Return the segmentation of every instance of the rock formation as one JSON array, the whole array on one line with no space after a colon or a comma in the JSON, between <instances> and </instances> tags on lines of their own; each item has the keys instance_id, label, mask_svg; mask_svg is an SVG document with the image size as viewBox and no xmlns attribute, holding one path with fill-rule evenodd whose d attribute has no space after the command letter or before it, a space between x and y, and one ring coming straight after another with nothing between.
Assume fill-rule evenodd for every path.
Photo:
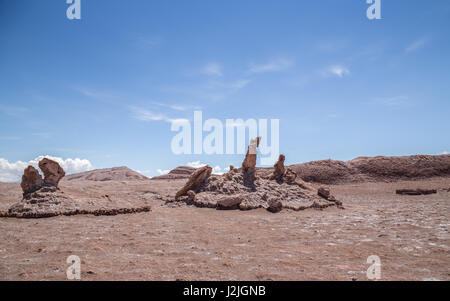
<instances>
[{"instance_id":1,"label":"rock formation","mask_svg":"<svg viewBox=\"0 0 450 301\"><path fill-rule=\"evenodd\" d=\"M59 183L60 180L65 176L65 172L64 171L58 163L52 160L45 158L39 162L39 167L42 171L44 174L44 183L48 185L51 185L57 187Z\"/></svg>"},{"instance_id":2,"label":"rock formation","mask_svg":"<svg viewBox=\"0 0 450 301\"><path fill-rule=\"evenodd\" d=\"M248 187L254 188L254 182L256 178L256 173L257 151L257 147L258 149L260 143L261 137L257 137L257 138L251 140L244 160L242 164L242 169L244 181L244 185Z\"/></svg>"},{"instance_id":3,"label":"rock formation","mask_svg":"<svg viewBox=\"0 0 450 301\"><path fill-rule=\"evenodd\" d=\"M188 181L182 189L178 191L176 195L176 199L178 199L183 196L187 195L188 191L192 191L195 192L205 183L206 179L208 179L212 172L212 168L209 166L204 166L204 167L197 169L191 176Z\"/></svg>"},{"instance_id":4,"label":"rock formation","mask_svg":"<svg viewBox=\"0 0 450 301\"><path fill-rule=\"evenodd\" d=\"M229 172L223 175L211 175L211 167L206 167L196 170L187 183L176 195L175 201L183 202L200 207L223 209L235 209L246 210L262 208L274 213L280 212L283 208L297 211L311 208L321 210L333 206L343 208L342 203L334 198L329 191L323 190L319 191L315 186L301 180L293 170L284 167L285 156L281 155L275 167L275 172L270 176L258 176L256 168L257 157L256 152L260 142L260 138L252 139L241 169L231 168ZM174 199L166 201L170 204Z\"/></svg>"},{"instance_id":5,"label":"rock formation","mask_svg":"<svg viewBox=\"0 0 450 301\"><path fill-rule=\"evenodd\" d=\"M41 176L38 171L34 167L30 166L28 166L24 171L24 173L22 177L21 187L23 191L24 196L37 190L42 186L44 182Z\"/></svg>"},{"instance_id":6,"label":"rock formation","mask_svg":"<svg viewBox=\"0 0 450 301\"><path fill-rule=\"evenodd\" d=\"M68 216L83 214L102 215L108 215L127 214L143 212L150 212L151 206L134 207L134 208L124 207L108 208L101 205L101 209L93 208L95 202L89 199L86 207L86 201L75 200L57 187L58 183L65 174L64 170L60 167L58 163L48 159L44 159L39 162L39 166L45 176L44 181L39 173L34 167L30 166L25 169L21 185L23 192L23 199L19 202L11 206L8 211L0 211L0 217L21 218L45 218L63 215ZM111 202L108 195L104 196ZM82 203L85 204L83 209Z\"/></svg>"},{"instance_id":7,"label":"rock formation","mask_svg":"<svg viewBox=\"0 0 450 301\"><path fill-rule=\"evenodd\" d=\"M275 163L274 167L274 171L271 177L272 180L276 180L277 182L281 182L285 173L286 170L284 165L285 159L285 157L282 153L279 157L278 161Z\"/></svg>"}]
</instances>

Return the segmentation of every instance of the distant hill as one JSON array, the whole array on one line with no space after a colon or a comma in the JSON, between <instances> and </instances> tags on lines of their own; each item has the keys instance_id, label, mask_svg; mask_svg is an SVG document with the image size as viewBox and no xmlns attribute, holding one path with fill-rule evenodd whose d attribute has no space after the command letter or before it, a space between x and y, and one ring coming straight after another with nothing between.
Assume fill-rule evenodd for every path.
<instances>
[{"instance_id":1,"label":"distant hill","mask_svg":"<svg viewBox=\"0 0 450 301\"><path fill-rule=\"evenodd\" d=\"M171 170L168 174L160 176L154 177L153 176L152 180L158 180L177 179L186 179L190 177L190 176L196 169L192 167L186 166L181 166Z\"/></svg>"},{"instance_id":2,"label":"distant hill","mask_svg":"<svg viewBox=\"0 0 450 301\"><path fill-rule=\"evenodd\" d=\"M138 180L148 180L148 178L135 171L130 169L127 167L113 167L115 168L100 169L69 175L63 178L63 180L68 181L80 181L84 180L91 181L115 181Z\"/></svg>"},{"instance_id":3,"label":"distant hill","mask_svg":"<svg viewBox=\"0 0 450 301\"><path fill-rule=\"evenodd\" d=\"M324 160L292 165L291 167L304 181L328 184L334 184L353 183L371 181L383 181L390 182L402 180L410 180L423 179L433 177L450 177L450 155L441 155L437 156L423 155L417 155L415 156L389 157L380 156L376 157L360 157L346 162L331 160Z\"/></svg>"},{"instance_id":4,"label":"distant hill","mask_svg":"<svg viewBox=\"0 0 450 301\"><path fill-rule=\"evenodd\" d=\"M326 184L338 184L381 181L384 182L391 182L403 180L413 180L424 179L432 177L450 177L450 155L428 156L430 155L417 155L415 156L391 157L378 156L376 157L359 157L350 161L324 160L291 165L290 166L304 181ZM126 167L115 167L115 168L95 170L66 176L63 180L70 181L80 180L103 181L147 180L150 179ZM187 179L197 169L187 166L181 166L171 170L168 174L151 178L153 180L162 180ZM273 168L257 168L257 173L261 176L268 175L272 172Z\"/></svg>"}]
</instances>

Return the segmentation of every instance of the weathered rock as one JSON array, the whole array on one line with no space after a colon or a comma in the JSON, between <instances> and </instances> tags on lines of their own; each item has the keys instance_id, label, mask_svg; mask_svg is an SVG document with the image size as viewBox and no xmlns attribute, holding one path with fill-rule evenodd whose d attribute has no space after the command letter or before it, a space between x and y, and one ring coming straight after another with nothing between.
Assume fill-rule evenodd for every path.
<instances>
[{"instance_id":1,"label":"weathered rock","mask_svg":"<svg viewBox=\"0 0 450 301\"><path fill-rule=\"evenodd\" d=\"M298 184L298 180L297 175L292 169L288 167L285 172L282 178L282 181L287 183L290 184Z\"/></svg>"},{"instance_id":2,"label":"weathered rock","mask_svg":"<svg viewBox=\"0 0 450 301\"><path fill-rule=\"evenodd\" d=\"M271 179L280 182L282 181L286 170L284 165L285 159L285 157L282 153L279 157L278 161L275 163L274 167L274 171L271 177Z\"/></svg>"},{"instance_id":3,"label":"weathered rock","mask_svg":"<svg viewBox=\"0 0 450 301\"><path fill-rule=\"evenodd\" d=\"M330 190L326 188L322 187L321 186L318 190L318 194L319 196L324 198L328 200L330 198L331 194Z\"/></svg>"},{"instance_id":4,"label":"weathered rock","mask_svg":"<svg viewBox=\"0 0 450 301\"><path fill-rule=\"evenodd\" d=\"M229 170L229 172L221 176L217 175L210 176L195 189L190 188L195 192L195 197L194 201L189 201L190 197L183 195L183 191L178 192L180 196L176 199L177 203L185 202L200 208L232 209L249 210L263 208L275 213L283 209L298 211L309 209L315 209L322 210L329 207L335 206L343 209L342 203L332 198L331 194L328 200L318 195L318 190L315 186L305 182L298 178L295 172L286 167L281 183L270 179L271 172L267 175L256 174L252 186L245 185L244 179L246 175L242 168ZM257 164L253 164L243 164L248 170ZM197 174L191 182L197 182L199 177ZM246 163L250 161L246 159ZM257 145L256 140L254 145Z\"/></svg>"},{"instance_id":5,"label":"weathered rock","mask_svg":"<svg viewBox=\"0 0 450 301\"><path fill-rule=\"evenodd\" d=\"M279 200L274 198L270 198L272 199L269 199L268 204L269 205L267 209L269 212L276 213L280 212L282 209L282 202Z\"/></svg>"},{"instance_id":6,"label":"weathered rock","mask_svg":"<svg viewBox=\"0 0 450 301\"><path fill-rule=\"evenodd\" d=\"M60 180L65 176L65 172L64 171L58 163L52 160L45 158L39 162L39 167L42 171L44 174L44 183L48 185L58 186Z\"/></svg>"},{"instance_id":7,"label":"weathered rock","mask_svg":"<svg viewBox=\"0 0 450 301\"><path fill-rule=\"evenodd\" d=\"M235 196L229 197L225 197L217 201L217 207L220 209L233 209L238 208L238 206L242 203L243 199L243 197L239 195Z\"/></svg>"},{"instance_id":8,"label":"weathered rock","mask_svg":"<svg viewBox=\"0 0 450 301\"><path fill-rule=\"evenodd\" d=\"M187 201L189 202L193 202L195 201L196 193L194 191L190 190L187 193Z\"/></svg>"},{"instance_id":9,"label":"weathered rock","mask_svg":"<svg viewBox=\"0 0 450 301\"><path fill-rule=\"evenodd\" d=\"M403 195L425 195L436 194L437 192L437 190L433 189L401 189L396 191L396 194Z\"/></svg>"},{"instance_id":10,"label":"weathered rock","mask_svg":"<svg viewBox=\"0 0 450 301\"><path fill-rule=\"evenodd\" d=\"M204 167L197 169L191 176L188 181L182 189L178 191L176 195L176 199L178 199L182 196L186 195L188 191L192 190L194 192L198 190L205 182L210 176L212 172L212 168L209 166L204 166Z\"/></svg>"},{"instance_id":11,"label":"weathered rock","mask_svg":"<svg viewBox=\"0 0 450 301\"><path fill-rule=\"evenodd\" d=\"M251 141L248 147L248 152L247 150L246 156L242 164L242 169L243 175L244 185L250 187L254 187L254 182L256 178L256 173L257 151L257 147L258 149L260 143L261 137L257 137L257 138L251 140Z\"/></svg>"},{"instance_id":12,"label":"weathered rock","mask_svg":"<svg viewBox=\"0 0 450 301\"><path fill-rule=\"evenodd\" d=\"M24 195L31 193L37 190L42 186L44 182L41 176L38 171L34 167L30 166L28 166L24 171L24 173L22 177L21 187L23 191Z\"/></svg>"}]
</instances>

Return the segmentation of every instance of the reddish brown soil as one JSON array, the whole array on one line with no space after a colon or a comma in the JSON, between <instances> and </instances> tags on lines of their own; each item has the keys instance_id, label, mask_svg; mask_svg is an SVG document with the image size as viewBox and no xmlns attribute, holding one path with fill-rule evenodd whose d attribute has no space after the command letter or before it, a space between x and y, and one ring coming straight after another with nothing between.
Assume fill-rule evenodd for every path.
<instances>
[{"instance_id":1,"label":"reddish brown soil","mask_svg":"<svg viewBox=\"0 0 450 301\"><path fill-rule=\"evenodd\" d=\"M182 206L172 208L150 197L155 193L172 195L184 184L185 180L167 181L108 181L104 182L82 181L61 181L61 189L70 195L100 199L107 193L117 207L129 204L152 205L152 212L117 216L62 216L37 220L0 218L0 280L66 280L66 257L77 254L82 260L82 280L344 280L366 280L367 256L378 255L381 259L383 280L450 280L450 203L450 178L436 178L427 180L390 183L368 183L331 186L332 193L344 202L345 210L334 208L296 212L285 210L278 214L273 214L261 209L249 211L223 211ZM0 210L4 210L22 198L19 184L0 184ZM395 194L396 189L418 189L438 189L438 194L423 196L400 196Z\"/></svg>"}]
</instances>

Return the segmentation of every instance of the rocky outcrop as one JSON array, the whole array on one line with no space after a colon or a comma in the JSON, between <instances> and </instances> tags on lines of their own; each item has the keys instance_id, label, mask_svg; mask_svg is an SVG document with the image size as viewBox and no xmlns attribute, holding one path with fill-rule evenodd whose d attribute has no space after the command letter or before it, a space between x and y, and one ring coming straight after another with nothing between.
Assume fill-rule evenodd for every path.
<instances>
[{"instance_id":1,"label":"rocky outcrop","mask_svg":"<svg viewBox=\"0 0 450 301\"><path fill-rule=\"evenodd\" d=\"M116 167L103 169L98 169L80 173L72 174L64 177L63 181L95 181L99 182L116 181L144 181L150 179L143 175L125 166L120 167Z\"/></svg>"},{"instance_id":2,"label":"rocky outcrop","mask_svg":"<svg viewBox=\"0 0 450 301\"><path fill-rule=\"evenodd\" d=\"M191 190L195 192L196 191L201 187L210 176L212 172L212 168L209 166L204 166L204 167L197 169L190 177L188 181L182 189L178 191L176 195L176 199L178 199L183 196L187 195L187 192Z\"/></svg>"},{"instance_id":3,"label":"rocky outcrop","mask_svg":"<svg viewBox=\"0 0 450 301\"><path fill-rule=\"evenodd\" d=\"M283 177L286 171L284 163L285 161L285 157L282 153L279 157L278 161L275 163L274 168L273 175L272 173L271 179L280 182L283 180Z\"/></svg>"},{"instance_id":4,"label":"rocky outcrop","mask_svg":"<svg viewBox=\"0 0 450 301\"><path fill-rule=\"evenodd\" d=\"M21 187L22 188L24 197L31 193L35 192L39 190L43 187L53 186L57 187L60 180L65 174L64 170L60 166L57 162L44 158L39 163L39 167L44 174L44 180L37 170L32 166L28 166L24 171L22 178Z\"/></svg>"},{"instance_id":5,"label":"rocky outcrop","mask_svg":"<svg viewBox=\"0 0 450 301\"><path fill-rule=\"evenodd\" d=\"M28 166L24 171L24 173L22 177L21 187L23 191L23 194L26 195L35 191L42 187L42 186L44 182L41 176L38 171L34 167L30 166Z\"/></svg>"},{"instance_id":6,"label":"rocky outcrop","mask_svg":"<svg viewBox=\"0 0 450 301\"><path fill-rule=\"evenodd\" d=\"M192 167L188 166L180 166L170 171L168 174L154 177L153 176L152 180L169 180L184 179L188 179L196 169Z\"/></svg>"},{"instance_id":7,"label":"rocky outcrop","mask_svg":"<svg viewBox=\"0 0 450 301\"><path fill-rule=\"evenodd\" d=\"M360 157L346 162L331 160L326 160L316 161L289 166L296 172L299 177L308 182L320 183L325 185L370 182L392 182L424 179L428 179L432 177L450 177L450 154L433 156L427 155L422 155L395 157L385 157L381 156L375 157Z\"/></svg>"},{"instance_id":8,"label":"rocky outcrop","mask_svg":"<svg viewBox=\"0 0 450 301\"><path fill-rule=\"evenodd\" d=\"M65 172L64 171L58 163L52 160L45 158L39 162L39 167L44 174L44 184L49 185L51 185L57 187L59 183L60 180L65 176Z\"/></svg>"},{"instance_id":9,"label":"rocky outcrop","mask_svg":"<svg viewBox=\"0 0 450 301\"><path fill-rule=\"evenodd\" d=\"M244 183L245 186L253 188L254 186L254 182L256 178L256 170L257 154L257 150L259 146L261 138L262 137L258 137L256 138L251 140L244 160L242 164L242 171L243 175Z\"/></svg>"},{"instance_id":10,"label":"rocky outcrop","mask_svg":"<svg viewBox=\"0 0 450 301\"><path fill-rule=\"evenodd\" d=\"M256 151L261 138L252 140L241 169L230 168L227 174L210 176L212 170L209 166L194 172L186 185L177 194L175 199L167 200L167 204L175 201L182 202L199 207L207 208L248 210L262 208L274 213L279 212L283 209L295 210L316 209L321 210L333 206L343 209L342 204L333 197L329 191L319 191L315 186L305 182L297 177L297 175L292 169L284 167L285 156L281 156L274 168L275 173L262 175L256 174ZM188 197L188 193L193 194Z\"/></svg>"}]
</instances>

